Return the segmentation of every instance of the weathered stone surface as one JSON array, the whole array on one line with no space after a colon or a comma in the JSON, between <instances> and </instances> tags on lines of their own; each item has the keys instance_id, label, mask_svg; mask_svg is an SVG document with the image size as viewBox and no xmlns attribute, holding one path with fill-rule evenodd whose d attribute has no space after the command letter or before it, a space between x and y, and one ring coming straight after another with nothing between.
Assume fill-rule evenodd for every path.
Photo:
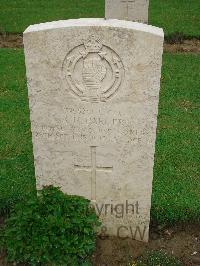
<instances>
[{"instance_id":1,"label":"weathered stone surface","mask_svg":"<svg viewBox=\"0 0 200 266\"><path fill-rule=\"evenodd\" d=\"M37 188L52 184L60 187L65 193L80 195L92 200L99 215L103 222L102 233L123 237L127 236L140 240L147 241L150 215L154 154L160 81L163 41L163 33L161 29L146 25L127 21L96 19L73 20L54 22L30 26L24 33L25 56L28 82L29 99Z\"/></svg>"},{"instance_id":2,"label":"weathered stone surface","mask_svg":"<svg viewBox=\"0 0 200 266\"><path fill-rule=\"evenodd\" d=\"M105 18L108 19L117 19L134 21L144 23L148 23L148 16L149 0L105 0Z\"/></svg>"}]
</instances>

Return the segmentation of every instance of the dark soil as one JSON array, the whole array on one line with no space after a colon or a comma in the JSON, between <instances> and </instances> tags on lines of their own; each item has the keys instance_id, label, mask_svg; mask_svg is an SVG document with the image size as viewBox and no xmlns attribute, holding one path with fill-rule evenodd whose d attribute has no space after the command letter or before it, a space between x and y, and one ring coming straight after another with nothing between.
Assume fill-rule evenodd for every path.
<instances>
[{"instance_id":1,"label":"dark soil","mask_svg":"<svg viewBox=\"0 0 200 266\"><path fill-rule=\"evenodd\" d=\"M144 243L136 241L129 239L124 240L113 237L108 238L103 240L98 237L97 244L97 248L95 253L93 257L93 266L124 266L133 265L136 258L142 255L145 251L152 250L162 250L178 258L182 262L184 266L200 266L200 224L198 225L181 225L160 230L158 227L151 229L149 243Z\"/></svg>"},{"instance_id":2,"label":"dark soil","mask_svg":"<svg viewBox=\"0 0 200 266\"><path fill-rule=\"evenodd\" d=\"M179 52L188 53L200 53L200 40L198 39L191 39L189 40L180 40L182 41L176 40L170 41L166 41L164 45L164 51L166 52L175 53ZM6 33L0 35L0 48L23 48L23 39L22 34L6 34Z\"/></svg>"},{"instance_id":3,"label":"dark soil","mask_svg":"<svg viewBox=\"0 0 200 266\"><path fill-rule=\"evenodd\" d=\"M23 35L21 34L10 34L2 33L4 34L0 34L0 48L23 48Z\"/></svg>"},{"instance_id":4,"label":"dark soil","mask_svg":"<svg viewBox=\"0 0 200 266\"><path fill-rule=\"evenodd\" d=\"M193 39L189 40L183 40L180 44L179 42L175 43L169 43L165 42L164 47L164 51L166 52L175 53L179 52L188 53L200 53L200 40L196 39Z\"/></svg>"}]
</instances>

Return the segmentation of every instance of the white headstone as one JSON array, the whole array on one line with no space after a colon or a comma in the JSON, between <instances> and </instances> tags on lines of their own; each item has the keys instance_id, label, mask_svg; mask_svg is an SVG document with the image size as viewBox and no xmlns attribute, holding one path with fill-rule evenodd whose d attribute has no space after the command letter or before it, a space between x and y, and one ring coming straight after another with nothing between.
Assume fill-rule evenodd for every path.
<instances>
[{"instance_id":1,"label":"white headstone","mask_svg":"<svg viewBox=\"0 0 200 266\"><path fill-rule=\"evenodd\" d=\"M148 23L148 14L149 0L105 0L105 18L108 19L117 19L134 21L144 23Z\"/></svg>"},{"instance_id":2,"label":"white headstone","mask_svg":"<svg viewBox=\"0 0 200 266\"><path fill-rule=\"evenodd\" d=\"M150 216L151 197L157 117L159 96L162 54L163 48L163 33L162 29L138 23L116 20L92 19L67 20L30 26L24 33L25 56L28 81L29 100L37 186L37 190L50 184L60 187L65 193L80 195L92 200L104 226L101 232L122 237L127 236L147 242Z\"/></svg>"}]
</instances>

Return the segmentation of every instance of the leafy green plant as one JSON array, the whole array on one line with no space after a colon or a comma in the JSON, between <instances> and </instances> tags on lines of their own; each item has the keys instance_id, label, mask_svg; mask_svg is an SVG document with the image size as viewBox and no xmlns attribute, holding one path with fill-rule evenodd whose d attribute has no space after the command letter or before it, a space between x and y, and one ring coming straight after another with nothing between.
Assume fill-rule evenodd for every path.
<instances>
[{"instance_id":1,"label":"leafy green plant","mask_svg":"<svg viewBox=\"0 0 200 266\"><path fill-rule=\"evenodd\" d=\"M1 240L3 248L6 250L8 262L27 263L33 265L88 265L87 261L89 257L95 249L96 229L100 224L94 210L90 205L90 201L78 196L70 196L63 193L57 188L50 186L40 191L37 197L32 197L26 202L17 203L11 212L10 217L6 219L5 226L1 233Z\"/></svg>"},{"instance_id":2,"label":"leafy green plant","mask_svg":"<svg viewBox=\"0 0 200 266\"><path fill-rule=\"evenodd\" d=\"M167 254L167 253L163 251L159 251L153 250L155 251L149 251L147 252L139 258L137 260L136 265L139 266L181 266L181 263L174 257Z\"/></svg>"}]
</instances>

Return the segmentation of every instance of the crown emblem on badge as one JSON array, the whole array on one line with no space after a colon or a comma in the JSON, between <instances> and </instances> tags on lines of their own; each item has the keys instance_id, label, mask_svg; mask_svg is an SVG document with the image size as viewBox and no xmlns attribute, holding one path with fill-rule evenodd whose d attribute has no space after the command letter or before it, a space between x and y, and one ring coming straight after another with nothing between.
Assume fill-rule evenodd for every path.
<instances>
[{"instance_id":1,"label":"crown emblem on badge","mask_svg":"<svg viewBox=\"0 0 200 266\"><path fill-rule=\"evenodd\" d=\"M101 50L103 45L102 44L100 40L100 39L93 35L91 36L90 37L90 38L84 41L84 45L87 52L90 53L97 53Z\"/></svg>"}]
</instances>

